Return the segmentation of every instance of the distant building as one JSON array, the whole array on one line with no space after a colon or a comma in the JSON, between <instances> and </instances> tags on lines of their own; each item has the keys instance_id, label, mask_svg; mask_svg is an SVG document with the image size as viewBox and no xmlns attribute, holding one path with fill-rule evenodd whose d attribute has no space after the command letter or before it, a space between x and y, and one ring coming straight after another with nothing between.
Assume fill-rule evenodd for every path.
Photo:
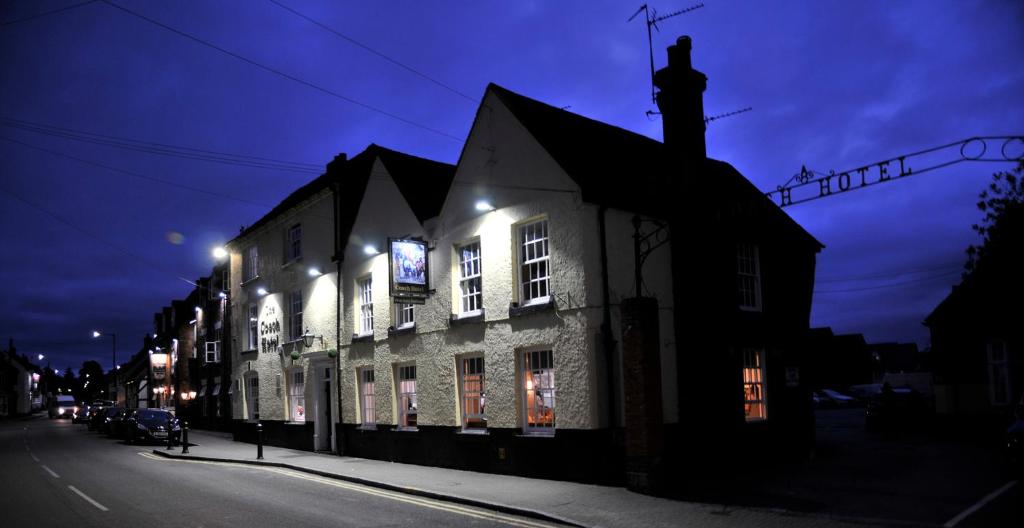
<instances>
[{"instance_id":1,"label":"distant building","mask_svg":"<svg viewBox=\"0 0 1024 528\"><path fill-rule=\"evenodd\" d=\"M12 340L7 350L0 351L0 416L9 416L24 415L39 410L42 404L39 388L40 369L29 361L25 356L17 354Z\"/></svg>"},{"instance_id":2,"label":"distant building","mask_svg":"<svg viewBox=\"0 0 1024 528\"><path fill-rule=\"evenodd\" d=\"M853 385L874 383L880 379L880 371L876 376L877 366L881 364L875 361L863 335L859 333L849 334L834 334L830 327L810 329L807 351L807 362L809 382L814 390L827 389L844 390Z\"/></svg>"}]
</instances>

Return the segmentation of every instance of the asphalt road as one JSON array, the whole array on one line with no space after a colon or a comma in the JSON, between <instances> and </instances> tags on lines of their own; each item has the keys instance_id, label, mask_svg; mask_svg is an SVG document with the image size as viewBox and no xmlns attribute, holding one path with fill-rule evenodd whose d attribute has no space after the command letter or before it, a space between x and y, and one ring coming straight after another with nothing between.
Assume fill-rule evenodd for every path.
<instances>
[{"instance_id":1,"label":"asphalt road","mask_svg":"<svg viewBox=\"0 0 1024 528\"><path fill-rule=\"evenodd\" d=\"M539 527L552 525L529 519L367 487L278 468L266 468L194 461L173 461L151 455L155 446L133 446L86 430L85 426L62 420L35 419L0 423L0 526L7 528L42 526L78 527L143 526L174 526L246 528L268 526L294 527L353 526L504 526Z\"/></svg>"}]
</instances>

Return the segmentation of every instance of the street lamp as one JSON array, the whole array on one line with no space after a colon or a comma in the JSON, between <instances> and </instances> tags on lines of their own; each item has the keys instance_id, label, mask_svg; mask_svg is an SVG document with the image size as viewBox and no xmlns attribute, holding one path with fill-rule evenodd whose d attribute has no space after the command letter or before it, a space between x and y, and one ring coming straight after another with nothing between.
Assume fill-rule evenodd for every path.
<instances>
[{"instance_id":1,"label":"street lamp","mask_svg":"<svg viewBox=\"0 0 1024 528\"><path fill-rule=\"evenodd\" d=\"M227 250L223 247L218 246L213 249L212 252L213 257L218 260L222 260L228 256Z\"/></svg>"},{"instance_id":2,"label":"street lamp","mask_svg":"<svg viewBox=\"0 0 1024 528\"><path fill-rule=\"evenodd\" d=\"M112 337L112 362L113 368L117 368L116 357L116 333L105 333L98 331L94 330L92 334L93 338L98 338L102 336L108 336Z\"/></svg>"},{"instance_id":3,"label":"street lamp","mask_svg":"<svg viewBox=\"0 0 1024 528\"><path fill-rule=\"evenodd\" d=\"M314 339L319 339L322 347L324 344L323 335L314 335L307 329L302 336L303 343L306 348L312 347Z\"/></svg>"}]
</instances>

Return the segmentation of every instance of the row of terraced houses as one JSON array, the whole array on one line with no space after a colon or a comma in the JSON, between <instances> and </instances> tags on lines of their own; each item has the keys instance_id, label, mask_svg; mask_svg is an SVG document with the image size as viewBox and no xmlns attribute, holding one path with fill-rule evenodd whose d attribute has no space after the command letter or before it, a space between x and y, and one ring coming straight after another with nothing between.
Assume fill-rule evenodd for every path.
<instances>
[{"instance_id":1,"label":"row of terraced houses","mask_svg":"<svg viewBox=\"0 0 1024 528\"><path fill-rule=\"evenodd\" d=\"M372 145L354 156L337 155L321 176L300 188L226 244L227 258L188 296L156 314L155 331L123 371L118 394L136 406L174 406L195 425L231 431L238 441L254 441L258 419L268 444L401 462L645 487L700 471L808 449L814 443L811 398L800 377L812 294L815 259L822 246L727 163L706 157L703 99L707 78L691 67L688 37L669 48L669 64L655 76L664 127L664 143L560 109L489 84L455 166Z\"/></svg>"}]
</instances>

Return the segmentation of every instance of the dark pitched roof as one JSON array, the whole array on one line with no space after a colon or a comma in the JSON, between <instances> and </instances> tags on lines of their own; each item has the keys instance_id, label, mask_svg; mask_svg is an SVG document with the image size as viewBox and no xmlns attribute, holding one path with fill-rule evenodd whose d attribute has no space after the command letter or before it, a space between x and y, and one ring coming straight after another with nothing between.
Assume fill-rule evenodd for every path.
<instances>
[{"instance_id":1,"label":"dark pitched roof","mask_svg":"<svg viewBox=\"0 0 1024 528\"><path fill-rule=\"evenodd\" d=\"M515 93L492 83L486 88L500 99L538 142L580 187L585 201L625 210L662 217L673 208L679 207L680 197L665 196L671 188L668 184L672 179L685 177L675 157L663 143L633 132L563 110ZM718 160L708 159L703 168L702 178L707 180L716 194L754 204L809 243L820 249L822 245L773 203L766 196L729 164Z\"/></svg>"}]
</instances>

